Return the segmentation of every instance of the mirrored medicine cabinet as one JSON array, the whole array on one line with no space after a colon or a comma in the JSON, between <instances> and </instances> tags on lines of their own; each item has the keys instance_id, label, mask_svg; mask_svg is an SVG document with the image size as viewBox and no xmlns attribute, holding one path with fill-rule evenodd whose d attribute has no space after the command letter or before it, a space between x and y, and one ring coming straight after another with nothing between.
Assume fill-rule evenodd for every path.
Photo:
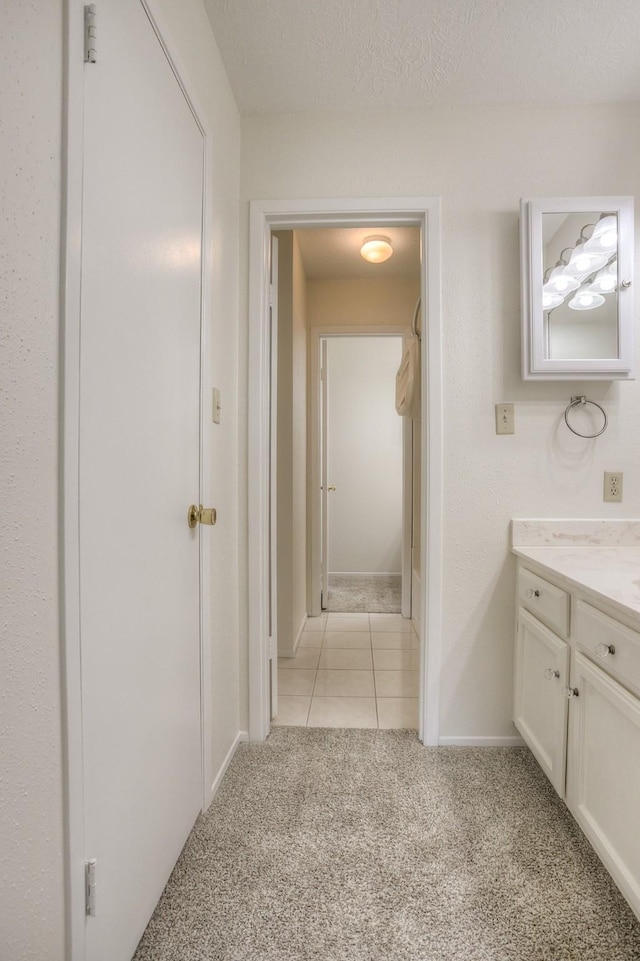
<instances>
[{"instance_id":1,"label":"mirrored medicine cabinet","mask_svg":"<svg viewBox=\"0 0 640 961\"><path fill-rule=\"evenodd\" d=\"M633 379L633 197L583 197L579 198L540 198L521 201L522 379L571 380Z\"/></svg>"}]
</instances>

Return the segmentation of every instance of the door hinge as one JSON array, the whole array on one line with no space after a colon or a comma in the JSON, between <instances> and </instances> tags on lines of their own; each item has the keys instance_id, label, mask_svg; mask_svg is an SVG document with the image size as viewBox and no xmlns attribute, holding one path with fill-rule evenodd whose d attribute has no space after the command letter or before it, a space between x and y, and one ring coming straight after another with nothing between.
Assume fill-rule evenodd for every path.
<instances>
[{"instance_id":1,"label":"door hinge","mask_svg":"<svg viewBox=\"0 0 640 961\"><path fill-rule=\"evenodd\" d=\"M94 858L85 862L85 907L86 915L92 917L96 917L96 859Z\"/></svg>"},{"instance_id":2,"label":"door hinge","mask_svg":"<svg viewBox=\"0 0 640 961\"><path fill-rule=\"evenodd\" d=\"M84 6L84 62L89 63L96 63L96 4L92 3Z\"/></svg>"},{"instance_id":3,"label":"door hinge","mask_svg":"<svg viewBox=\"0 0 640 961\"><path fill-rule=\"evenodd\" d=\"M274 306L274 285L270 283L269 286L269 306Z\"/></svg>"}]
</instances>

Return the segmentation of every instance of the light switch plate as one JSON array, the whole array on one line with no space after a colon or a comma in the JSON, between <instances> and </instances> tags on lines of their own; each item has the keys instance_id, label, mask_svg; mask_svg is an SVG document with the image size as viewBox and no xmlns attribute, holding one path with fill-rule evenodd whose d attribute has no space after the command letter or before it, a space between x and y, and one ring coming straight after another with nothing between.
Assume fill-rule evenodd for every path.
<instances>
[{"instance_id":1,"label":"light switch plate","mask_svg":"<svg viewBox=\"0 0 640 961\"><path fill-rule=\"evenodd\" d=\"M220 402L220 390L214 387L212 394L212 419L214 424L220 424L220 413L221 409Z\"/></svg>"},{"instance_id":2,"label":"light switch plate","mask_svg":"<svg viewBox=\"0 0 640 961\"><path fill-rule=\"evenodd\" d=\"M501 404L496 404L495 410L496 428L496 434L514 434L514 403L503 403Z\"/></svg>"}]
</instances>

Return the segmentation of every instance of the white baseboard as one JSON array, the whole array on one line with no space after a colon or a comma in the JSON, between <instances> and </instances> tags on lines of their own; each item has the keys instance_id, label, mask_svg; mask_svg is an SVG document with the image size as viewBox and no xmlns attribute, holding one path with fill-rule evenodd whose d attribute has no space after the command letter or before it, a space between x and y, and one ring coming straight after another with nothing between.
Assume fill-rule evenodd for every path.
<instances>
[{"instance_id":1,"label":"white baseboard","mask_svg":"<svg viewBox=\"0 0 640 961\"><path fill-rule=\"evenodd\" d=\"M225 773L240 743L249 740L248 732L244 731L239 731L236 736L220 767L220 768L213 781L210 790L209 800L207 806L208 807L218 790Z\"/></svg>"},{"instance_id":2,"label":"white baseboard","mask_svg":"<svg viewBox=\"0 0 640 961\"><path fill-rule=\"evenodd\" d=\"M401 576L401 571L380 572L362 571L337 571L333 572L329 572L329 577L336 576L345 576L349 577L352 576L375 577Z\"/></svg>"},{"instance_id":3,"label":"white baseboard","mask_svg":"<svg viewBox=\"0 0 640 961\"><path fill-rule=\"evenodd\" d=\"M439 746L485 747L520 747L526 744L520 736L476 737L442 736L438 740Z\"/></svg>"},{"instance_id":4,"label":"white baseboard","mask_svg":"<svg viewBox=\"0 0 640 961\"><path fill-rule=\"evenodd\" d=\"M411 573L411 604L412 622L417 635L422 642L421 614L422 591L421 579L419 574L414 568Z\"/></svg>"},{"instance_id":5,"label":"white baseboard","mask_svg":"<svg viewBox=\"0 0 640 961\"><path fill-rule=\"evenodd\" d=\"M302 634L306 627L307 619L307 615L305 614L302 619L294 642L293 650L294 657L297 651L301 640Z\"/></svg>"},{"instance_id":6,"label":"white baseboard","mask_svg":"<svg viewBox=\"0 0 640 961\"><path fill-rule=\"evenodd\" d=\"M278 649L278 657L291 658L295 657L299 646L302 634L306 628L307 619L307 615L304 614L301 623L291 649L283 649L285 650Z\"/></svg>"}]
</instances>

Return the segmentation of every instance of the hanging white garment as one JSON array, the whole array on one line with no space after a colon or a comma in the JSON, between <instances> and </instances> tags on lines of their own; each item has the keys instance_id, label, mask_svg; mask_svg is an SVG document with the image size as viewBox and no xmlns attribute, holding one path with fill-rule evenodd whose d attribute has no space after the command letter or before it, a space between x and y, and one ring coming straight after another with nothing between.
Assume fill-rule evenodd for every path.
<instances>
[{"instance_id":1,"label":"hanging white garment","mask_svg":"<svg viewBox=\"0 0 640 961\"><path fill-rule=\"evenodd\" d=\"M396 410L399 415L415 419L420 419L421 401L421 376L420 353L420 340L414 332L406 336L401 363L396 376Z\"/></svg>"}]
</instances>

